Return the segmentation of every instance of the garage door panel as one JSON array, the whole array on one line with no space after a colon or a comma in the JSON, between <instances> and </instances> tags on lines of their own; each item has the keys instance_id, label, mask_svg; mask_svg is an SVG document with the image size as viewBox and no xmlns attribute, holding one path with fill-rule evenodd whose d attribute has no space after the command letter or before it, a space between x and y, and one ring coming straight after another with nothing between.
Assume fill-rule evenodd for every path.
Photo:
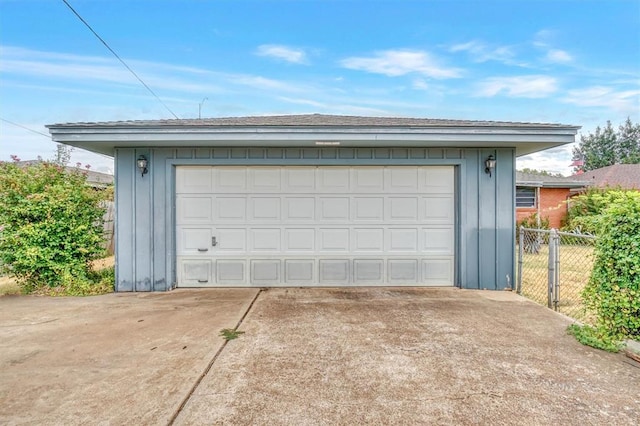
<instances>
[{"instance_id":1,"label":"garage door panel","mask_svg":"<svg viewBox=\"0 0 640 426\"><path fill-rule=\"evenodd\" d=\"M316 176L315 168L302 167L295 168L287 168L283 169L283 193L304 193L311 194L316 191Z\"/></svg>"},{"instance_id":2,"label":"garage door panel","mask_svg":"<svg viewBox=\"0 0 640 426\"><path fill-rule=\"evenodd\" d=\"M347 285L350 281L350 260L346 259L319 259L319 278L320 284Z\"/></svg>"},{"instance_id":3,"label":"garage door panel","mask_svg":"<svg viewBox=\"0 0 640 426\"><path fill-rule=\"evenodd\" d=\"M212 261L208 260L185 260L181 265L182 267L180 271L181 277L180 282L184 284L184 285L196 287L213 285L212 279Z\"/></svg>"},{"instance_id":4,"label":"garage door panel","mask_svg":"<svg viewBox=\"0 0 640 426\"><path fill-rule=\"evenodd\" d=\"M454 191L454 171L453 167L447 166L432 166L428 167L424 167L419 170L419 193L442 194L452 194Z\"/></svg>"},{"instance_id":5,"label":"garage door panel","mask_svg":"<svg viewBox=\"0 0 640 426\"><path fill-rule=\"evenodd\" d=\"M421 211L423 215L422 221L426 223L431 223L454 224L454 204L452 196L431 196L429 197L423 197L421 201L423 205Z\"/></svg>"},{"instance_id":6,"label":"garage door panel","mask_svg":"<svg viewBox=\"0 0 640 426\"><path fill-rule=\"evenodd\" d=\"M188 255L200 254L204 255L208 253L212 247L211 241L212 243L213 230L209 227L179 227L177 231L177 253Z\"/></svg>"},{"instance_id":7,"label":"garage door panel","mask_svg":"<svg viewBox=\"0 0 640 426\"><path fill-rule=\"evenodd\" d=\"M322 222L341 222L347 224L349 221L350 201L350 197L319 197L319 206L318 219Z\"/></svg>"},{"instance_id":8,"label":"garage door panel","mask_svg":"<svg viewBox=\"0 0 640 426\"><path fill-rule=\"evenodd\" d=\"M453 234L453 228L423 228L423 252L427 254L444 255L452 255L454 250L453 241L454 241Z\"/></svg>"},{"instance_id":9,"label":"garage door panel","mask_svg":"<svg viewBox=\"0 0 640 426\"><path fill-rule=\"evenodd\" d=\"M316 169L317 183L317 191L321 193L348 193L350 188L350 167L325 167Z\"/></svg>"},{"instance_id":10,"label":"garage door panel","mask_svg":"<svg viewBox=\"0 0 640 426\"><path fill-rule=\"evenodd\" d=\"M419 199L415 196L410 197L388 197L387 202L386 217L389 222L417 222L419 215Z\"/></svg>"},{"instance_id":11,"label":"garage door panel","mask_svg":"<svg viewBox=\"0 0 640 426\"><path fill-rule=\"evenodd\" d=\"M389 167L385 169L387 175L385 181L385 191L392 194L401 193L418 193L418 173L419 169L415 167Z\"/></svg>"},{"instance_id":12,"label":"garage door panel","mask_svg":"<svg viewBox=\"0 0 640 426\"><path fill-rule=\"evenodd\" d=\"M454 281L455 247L454 168L450 166L260 166L194 167L191 174L184 165L176 170L176 239L178 286L263 286L434 285L452 285Z\"/></svg>"},{"instance_id":13,"label":"garage door panel","mask_svg":"<svg viewBox=\"0 0 640 426\"><path fill-rule=\"evenodd\" d=\"M304 252L315 252L315 236L316 234L315 229L309 229L304 228L300 229L284 229L284 250L291 253Z\"/></svg>"},{"instance_id":14,"label":"garage door panel","mask_svg":"<svg viewBox=\"0 0 640 426\"><path fill-rule=\"evenodd\" d=\"M272 192L277 193L281 192L281 168L275 167L267 167L263 168L259 167L249 168L249 175L250 185L249 187L252 192Z\"/></svg>"},{"instance_id":15,"label":"garage door panel","mask_svg":"<svg viewBox=\"0 0 640 426\"><path fill-rule=\"evenodd\" d=\"M353 261L354 277L354 284L367 284L382 283L384 278L384 262L380 259L357 259Z\"/></svg>"},{"instance_id":16,"label":"garage door panel","mask_svg":"<svg viewBox=\"0 0 640 426\"><path fill-rule=\"evenodd\" d=\"M318 231L318 252L327 252L336 253L334 252L348 253L350 249L349 241L350 239L350 230L347 228L320 228Z\"/></svg>"},{"instance_id":17,"label":"garage door panel","mask_svg":"<svg viewBox=\"0 0 640 426\"><path fill-rule=\"evenodd\" d=\"M272 259L256 259L250 261L251 269L251 284L259 285L278 284L280 281L280 260Z\"/></svg>"},{"instance_id":18,"label":"garage door panel","mask_svg":"<svg viewBox=\"0 0 640 426\"><path fill-rule=\"evenodd\" d=\"M388 241L387 250L390 254L401 253L419 253L419 233L417 228L393 228L387 229Z\"/></svg>"},{"instance_id":19,"label":"garage door panel","mask_svg":"<svg viewBox=\"0 0 640 426\"><path fill-rule=\"evenodd\" d=\"M288 222L307 222L311 223L315 221L316 199L311 197L284 197L284 206L283 221Z\"/></svg>"},{"instance_id":20,"label":"garage door panel","mask_svg":"<svg viewBox=\"0 0 640 426\"><path fill-rule=\"evenodd\" d=\"M184 195L176 198L176 216L177 224L207 224L211 223L213 218L212 211L213 200L211 196L190 196Z\"/></svg>"},{"instance_id":21,"label":"garage door panel","mask_svg":"<svg viewBox=\"0 0 640 426\"><path fill-rule=\"evenodd\" d=\"M453 259L430 259L426 260L422 260L422 265L423 283L429 285L450 285L453 281Z\"/></svg>"},{"instance_id":22,"label":"garage door panel","mask_svg":"<svg viewBox=\"0 0 640 426\"><path fill-rule=\"evenodd\" d=\"M216 263L216 282L220 285L241 285L246 283L246 261L240 260L218 260Z\"/></svg>"},{"instance_id":23,"label":"garage door panel","mask_svg":"<svg viewBox=\"0 0 640 426\"><path fill-rule=\"evenodd\" d=\"M232 197L218 196L214 198L215 210L215 223L226 222L246 222L247 200L245 197Z\"/></svg>"},{"instance_id":24,"label":"garage door panel","mask_svg":"<svg viewBox=\"0 0 640 426\"><path fill-rule=\"evenodd\" d=\"M419 270L418 261L414 259L392 259L387 261L388 281L393 284L401 283L404 284L417 284L419 279Z\"/></svg>"},{"instance_id":25,"label":"garage door panel","mask_svg":"<svg viewBox=\"0 0 640 426\"><path fill-rule=\"evenodd\" d=\"M315 271L315 259L296 259L294 260L285 260L284 278L286 283L299 285L306 284L310 285L316 282L314 271Z\"/></svg>"},{"instance_id":26,"label":"garage door panel","mask_svg":"<svg viewBox=\"0 0 640 426\"><path fill-rule=\"evenodd\" d=\"M385 201L384 197L354 197L352 203L353 207L352 210L353 212L352 221L357 223L360 222L382 222L384 219L384 211Z\"/></svg>"},{"instance_id":27,"label":"garage door panel","mask_svg":"<svg viewBox=\"0 0 640 426\"><path fill-rule=\"evenodd\" d=\"M206 194L211 193L213 188L212 183L212 174L213 172L211 167L183 167L176 170L176 189L177 193L186 194Z\"/></svg>"},{"instance_id":28,"label":"garage door panel","mask_svg":"<svg viewBox=\"0 0 640 426\"><path fill-rule=\"evenodd\" d=\"M281 242L281 229L277 228L258 228L249 230L249 250L255 252L280 252Z\"/></svg>"},{"instance_id":29,"label":"garage door panel","mask_svg":"<svg viewBox=\"0 0 640 426\"><path fill-rule=\"evenodd\" d=\"M350 191L353 193L384 193L384 169L379 167L360 167L358 168L352 168L351 172L352 176L352 183Z\"/></svg>"},{"instance_id":30,"label":"garage door panel","mask_svg":"<svg viewBox=\"0 0 640 426\"><path fill-rule=\"evenodd\" d=\"M364 252L375 252L382 253L384 249L384 228L356 228L351 231L353 238L352 245L352 249L355 253Z\"/></svg>"},{"instance_id":31,"label":"garage door panel","mask_svg":"<svg viewBox=\"0 0 640 426\"><path fill-rule=\"evenodd\" d=\"M216 235L217 246L215 248L215 252L222 255L227 254L234 254L245 253L247 250L247 230L244 228L216 228L214 232Z\"/></svg>"},{"instance_id":32,"label":"garage door panel","mask_svg":"<svg viewBox=\"0 0 640 426\"><path fill-rule=\"evenodd\" d=\"M281 218L280 208L281 204L281 197L252 197L250 200L250 213L249 222L261 222L265 221L274 222L280 222Z\"/></svg>"},{"instance_id":33,"label":"garage door panel","mask_svg":"<svg viewBox=\"0 0 640 426\"><path fill-rule=\"evenodd\" d=\"M220 193L230 193L239 194L248 192L247 181L247 167L226 167L224 168L214 168L213 176L214 188L213 192Z\"/></svg>"}]
</instances>

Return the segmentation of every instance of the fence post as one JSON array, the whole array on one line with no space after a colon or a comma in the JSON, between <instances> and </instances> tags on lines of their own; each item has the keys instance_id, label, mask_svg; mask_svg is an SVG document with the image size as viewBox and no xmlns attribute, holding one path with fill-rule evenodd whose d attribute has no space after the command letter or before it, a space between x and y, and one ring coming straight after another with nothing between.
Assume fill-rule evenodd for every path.
<instances>
[{"instance_id":1,"label":"fence post","mask_svg":"<svg viewBox=\"0 0 640 426\"><path fill-rule=\"evenodd\" d=\"M521 294L522 289L522 285L523 275L522 277L523 269L523 265L524 247L523 249L524 241L524 226L521 225L519 228L518 253L518 262L517 277L516 290L517 294Z\"/></svg>"},{"instance_id":2,"label":"fence post","mask_svg":"<svg viewBox=\"0 0 640 426\"><path fill-rule=\"evenodd\" d=\"M554 263L555 261L554 274L554 301L553 299L554 310L558 311L559 303L559 291L560 285L559 281L560 273L560 236L557 229L553 229L552 233L554 241L555 250L554 251L555 256Z\"/></svg>"},{"instance_id":3,"label":"fence post","mask_svg":"<svg viewBox=\"0 0 640 426\"><path fill-rule=\"evenodd\" d=\"M553 302L554 298L553 295L555 286L556 272L555 274L556 262L556 247L554 241L554 234L552 229L549 235L548 254L548 279L547 300L547 304L549 309L553 308Z\"/></svg>"}]
</instances>

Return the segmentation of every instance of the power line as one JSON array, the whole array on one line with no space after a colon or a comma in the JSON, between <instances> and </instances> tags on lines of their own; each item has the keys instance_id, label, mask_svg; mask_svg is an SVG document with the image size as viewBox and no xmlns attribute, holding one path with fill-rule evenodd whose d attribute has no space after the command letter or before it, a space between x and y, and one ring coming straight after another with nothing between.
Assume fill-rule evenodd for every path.
<instances>
[{"instance_id":1,"label":"power line","mask_svg":"<svg viewBox=\"0 0 640 426\"><path fill-rule=\"evenodd\" d=\"M31 129L25 126L0 117L0 121L2 121L15 126L26 130L36 134L41 135L45 137L50 140L51 140L51 135L46 134L36 130ZM108 159L113 159L113 157L100 153L94 152L93 153Z\"/></svg>"},{"instance_id":2,"label":"power line","mask_svg":"<svg viewBox=\"0 0 640 426\"><path fill-rule=\"evenodd\" d=\"M36 130L31 129L27 127L11 121L7 120L3 118L0 118L0 121L2 121L10 124L24 129L33 133L35 133L43 136L51 140L51 136Z\"/></svg>"},{"instance_id":3,"label":"power line","mask_svg":"<svg viewBox=\"0 0 640 426\"><path fill-rule=\"evenodd\" d=\"M179 118L159 97L129 66L126 63L97 33L68 2L67 0L62 0L66 5L77 17L101 42L135 77L167 110L177 119Z\"/></svg>"}]
</instances>

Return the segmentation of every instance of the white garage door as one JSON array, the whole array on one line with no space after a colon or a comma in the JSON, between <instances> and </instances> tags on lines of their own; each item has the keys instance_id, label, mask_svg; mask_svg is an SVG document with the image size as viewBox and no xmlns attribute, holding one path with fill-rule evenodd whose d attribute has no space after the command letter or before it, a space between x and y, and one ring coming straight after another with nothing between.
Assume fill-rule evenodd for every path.
<instances>
[{"instance_id":1,"label":"white garage door","mask_svg":"<svg viewBox=\"0 0 640 426\"><path fill-rule=\"evenodd\" d=\"M182 287L198 286L370 286L374 285L451 286L454 281L454 168L450 166L328 166L210 167L181 166L176 170L176 232L178 285Z\"/></svg>"}]
</instances>

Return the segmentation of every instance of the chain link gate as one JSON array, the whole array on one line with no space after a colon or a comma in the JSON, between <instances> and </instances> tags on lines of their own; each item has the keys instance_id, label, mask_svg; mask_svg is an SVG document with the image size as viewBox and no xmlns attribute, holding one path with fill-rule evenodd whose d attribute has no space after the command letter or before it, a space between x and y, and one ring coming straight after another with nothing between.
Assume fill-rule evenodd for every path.
<instances>
[{"instance_id":1,"label":"chain link gate","mask_svg":"<svg viewBox=\"0 0 640 426\"><path fill-rule=\"evenodd\" d=\"M518 256L518 274L516 288L518 293L541 304L578 320L590 322L591 317L582 304L581 293L589 279L593 265L595 240L595 236L587 234L563 232L555 230L533 229L520 227L517 240Z\"/></svg>"}]
</instances>

